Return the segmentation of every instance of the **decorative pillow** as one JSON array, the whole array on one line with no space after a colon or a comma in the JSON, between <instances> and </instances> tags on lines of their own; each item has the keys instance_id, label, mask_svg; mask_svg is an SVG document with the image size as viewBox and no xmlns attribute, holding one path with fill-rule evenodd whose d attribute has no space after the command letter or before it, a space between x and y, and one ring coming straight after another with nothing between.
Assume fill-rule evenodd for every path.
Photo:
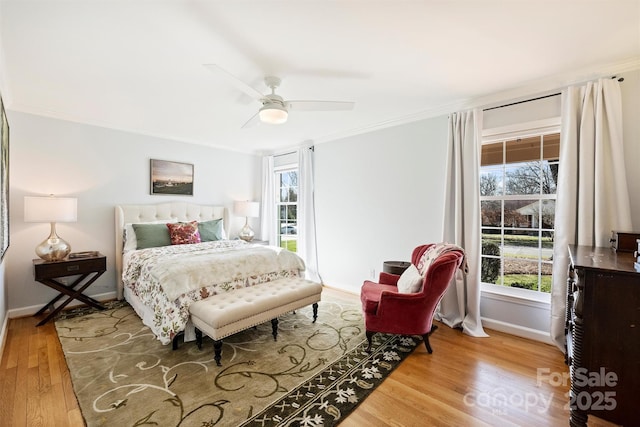
<instances>
[{"instance_id":1,"label":"decorative pillow","mask_svg":"<svg viewBox=\"0 0 640 427\"><path fill-rule=\"evenodd\" d=\"M415 293L419 292L424 279L423 277L419 272L415 265L411 264L402 274L398 280L397 286L399 293Z\"/></svg>"},{"instance_id":2,"label":"decorative pillow","mask_svg":"<svg viewBox=\"0 0 640 427\"><path fill-rule=\"evenodd\" d=\"M200 236L201 241L203 242L220 240L224 238L223 219L217 219L215 220L206 221L198 223L198 229Z\"/></svg>"},{"instance_id":3,"label":"decorative pillow","mask_svg":"<svg viewBox=\"0 0 640 427\"><path fill-rule=\"evenodd\" d=\"M132 223L126 223L124 226L124 230L123 241L124 239L123 248L123 252L127 252L129 251L138 249L137 244L137 240L135 231ZM151 221L143 223L135 223L138 224L162 224L163 226L167 223L172 223L177 222L177 219L171 219L167 220L163 220Z\"/></svg>"},{"instance_id":4,"label":"decorative pillow","mask_svg":"<svg viewBox=\"0 0 640 427\"><path fill-rule=\"evenodd\" d=\"M422 276L426 276L429 269L435 260L441 255L447 252L452 251L461 251L464 255L464 250L460 247L454 244L444 242L433 245L423 253L418 263L418 270ZM468 271L466 260L464 260L461 268L466 274Z\"/></svg>"},{"instance_id":5,"label":"decorative pillow","mask_svg":"<svg viewBox=\"0 0 640 427\"><path fill-rule=\"evenodd\" d=\"M418 263L418 268L417 266L419 272L422 276L426 276L426 273L431 265L433 263L440 253L438 249L438 245L433 245L423 253Z\"/></svg>"},{"instance_id":6,"label":"decorative pillow","mask_svg":"<svg viewBox=\"0 0 640 427\"><path fill-rule=\"evenodd\" d=\"M187 244L200 243L201 241L200 235L198 229L198 222L198 221L171 223L166 224L170 237L170 241L172 245Z\"/></svg>"},{"instance_id":7,"label":"decorative pillow","mask_svg":"<svg viewBox=\"0 0 640 427\"><path fill-rule=\"evenodd\" d=\"M163 223L159 224L132 224L136 239L136 249L141 249L171 245L171 241L167 224Z\"/></svg>"}]
</instances>

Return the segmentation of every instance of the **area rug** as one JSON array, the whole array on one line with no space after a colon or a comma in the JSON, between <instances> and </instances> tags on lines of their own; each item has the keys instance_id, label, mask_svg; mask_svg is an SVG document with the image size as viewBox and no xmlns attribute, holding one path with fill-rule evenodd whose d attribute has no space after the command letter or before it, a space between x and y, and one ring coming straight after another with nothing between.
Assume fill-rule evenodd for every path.
<instances>
[{"instance_id":1,"label":"area rug","mask_svg":"<svg viewBox=\"0 0 640 427\"><path fill-rule=\"evenodd\" d=\"M56 328L69 368L74 389L86 424L92 426L335 426L354 409L421 342L421 338L375 334L372 354L365 353L366 343L360 306L352 302L322 295L317 323L313 323L310 307L280 317L277 341L273 339L270 322L224 339L221 367L216 366L213 356L213 341L205 339L202 351L192 342L183 343L175 351L159 342L128 305L121 304L107 310L69 316L56 321Z\"/></svg>"}]
</instances>

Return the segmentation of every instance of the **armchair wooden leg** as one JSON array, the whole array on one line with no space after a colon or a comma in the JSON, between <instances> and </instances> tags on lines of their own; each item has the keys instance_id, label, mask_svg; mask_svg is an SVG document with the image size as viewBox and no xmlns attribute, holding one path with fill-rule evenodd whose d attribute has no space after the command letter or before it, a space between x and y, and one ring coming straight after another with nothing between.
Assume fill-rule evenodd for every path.
<instances>
[{"instance_id":1,"label":"armchair wooden leg","mask_svg":"<svg viewBox=\"0 0 640 427\"><path fill-rule=\"evenodd\" d=\"M376 332L366 331L366 335L368 343L368 345L366 351L367 353L371 353L372 339L372 338L375 333Z\"/></svg>"},{"instance_id":2,"label":"armchair wooden leg","mask_svg":"<svg viewBox=\"0 0 640 427\"><path fill-rule=\"evenodd\" d=\"M431 329L429 333L423 335L425 346L429 354L432 354L433 351L430 345L429 338L430 335L438 328L437 325L432 325Z\"/></svg>"}]
</instances>

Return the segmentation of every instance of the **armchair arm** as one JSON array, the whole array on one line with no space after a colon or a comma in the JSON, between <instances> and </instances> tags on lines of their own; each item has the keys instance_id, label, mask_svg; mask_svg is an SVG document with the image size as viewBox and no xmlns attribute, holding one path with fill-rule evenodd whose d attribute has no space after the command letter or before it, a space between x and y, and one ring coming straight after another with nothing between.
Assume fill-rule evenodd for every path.
<instances>
[{"instance_id":1,"label":"armchair arm","mask_svg":"<svg viewBox=\"0 0 640 427\"><path fill-rule=\"evenodd\" d=\"M426 301L424 294L402 294L383 290L374 320L385 324L377 326L384 329L384 332L422 335L430 330L436 303L435 301L433 306Z\"/></svg>"},{"instance_id":2,"label":"armchair arm","mask_svg":"<svg viewBox=\"0 0 640 427\"><path fill-rule=\"evenodd\" d=\"M380 272L379 279L378 283L388 285L392 285L397 286L397 283L400 277L401 276L384 272Z\"/></svg>"}]
</instances>

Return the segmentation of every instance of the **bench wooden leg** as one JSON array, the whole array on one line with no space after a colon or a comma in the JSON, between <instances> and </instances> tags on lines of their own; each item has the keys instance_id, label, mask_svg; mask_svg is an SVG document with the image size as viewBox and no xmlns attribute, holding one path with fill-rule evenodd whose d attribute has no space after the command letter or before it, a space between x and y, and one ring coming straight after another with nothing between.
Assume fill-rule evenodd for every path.
<instances>
[{"instance_id":1,"label":"bench wooden leg","mask_svg":"<svg viewBox=\"0 0 640 427\"><path fill-rule=\"evenodd\" d=\"M278 324L279 322L277 318L275 318L271 320L272 326L272 334L275 342L277 340L277 336Z\"/></svg>"},{"instance_id":2,"label":"bench wooden leg","mask_svg":"<svg viewBox=\"0 0 640 427\"><path fill-rule=\"evenodd\" d=\"M313 306L313 323L315 323L318 315L318 303L313 303L312 308Z\"/></svg>"},{"instance_id":3,"label":"bench wooden leg","mask_svg":"<svg viewBox=\"0 0 640 427\"><path fill-rule=\"evenodd\" d=\"M217 366L221 366L221 358L222 340L215 340L214 343L214 358L216 362Z\"/></svg>"},{"instance_id":4,"label":"bench wooden leg","mask_svg":"<svg viewBox=\"0 0 640 427\"><path fill-rule=\"evenodd\" d=\"M203 335L202 331L197 328L195 328L195 331L196 343L199 350L202 350Z\"/></svg>"}]
</instances>

